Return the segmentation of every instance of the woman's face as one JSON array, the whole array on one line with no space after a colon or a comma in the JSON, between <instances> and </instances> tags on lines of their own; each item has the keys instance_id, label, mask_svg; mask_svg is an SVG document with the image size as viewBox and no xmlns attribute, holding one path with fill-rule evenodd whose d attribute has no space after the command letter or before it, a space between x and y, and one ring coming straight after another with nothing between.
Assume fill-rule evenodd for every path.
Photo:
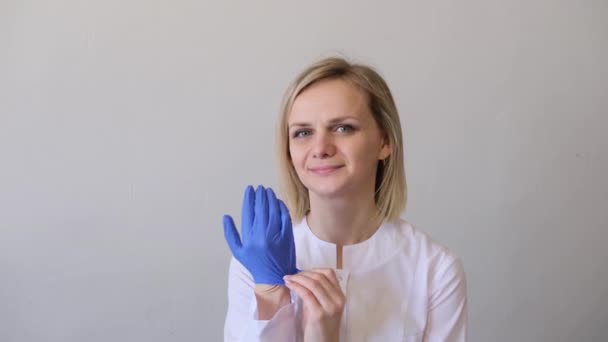
<instances>
[{"instance_id":1,"label":"woman's face","mask_svg":"<svg viewBox=\"0 0 608 342\"><path fill-rule=\"evenodd\" d=\"M320 197L333 197L358 194L362 192L369 192L373 195L378 159L385 159L390 153L390 147L384 141L380 130L369 109L367 95L351 83L338 79L320 81L312 85L301 93L295 100L288 117L289 139L289 148L292 162L300 180L309 191Z\"/></svg>"}]
</instances>

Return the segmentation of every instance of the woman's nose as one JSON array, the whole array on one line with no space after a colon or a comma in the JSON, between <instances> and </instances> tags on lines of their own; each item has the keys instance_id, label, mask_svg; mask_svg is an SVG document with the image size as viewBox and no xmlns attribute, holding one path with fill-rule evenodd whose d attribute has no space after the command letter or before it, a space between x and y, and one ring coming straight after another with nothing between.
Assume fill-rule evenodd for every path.
<instances>
[{"instance_id":1,"label":"woman's nose","mask_svg":"<svg viewBox=\"0 0 608 342\"><path fill-rule=\"evenodd\" d=\"M322 159L333 156L335 153L335 146L330 135L325 133L320 133L315 136L313 151L313 157Z\"/></svg>"}]
</instances>

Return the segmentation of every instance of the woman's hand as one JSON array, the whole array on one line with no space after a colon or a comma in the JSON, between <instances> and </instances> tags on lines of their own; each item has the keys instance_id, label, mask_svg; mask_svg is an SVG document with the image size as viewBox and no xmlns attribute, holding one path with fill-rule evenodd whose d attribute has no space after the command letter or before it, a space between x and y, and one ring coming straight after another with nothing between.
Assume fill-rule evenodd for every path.
<instances>
[{"instance_id":1,"label":"woman's hand","mask_svg":"<svg viewBox=\"0 0 608 342\"><path fill-rule=\"evenodd\" d=\"M225 238L234 257L251 273L256 285L264 284L271 285L284 285L283 275L297 274L295 246L291 219L287 208L283 202L279 200L271 189L260 186L254 191L252 186L247 186L243 201L241 234L239 234L231 216L225 215L223 219Z\"/></svg>"},{"instance_id":2,"label":"woman's hand","mask_svg":"<svg viewBox=\"0 0 608 342\"><path fill-rule=\"evenodd\" d=\"M311 270L303 271L297 274L285 277L286 286L297 294L303 300L303 319L304 341L327 342L339 342L340 324L345 303L345 297L340 287L334 270L330 269L313 269Z\"/></svg>"}]
</instances>

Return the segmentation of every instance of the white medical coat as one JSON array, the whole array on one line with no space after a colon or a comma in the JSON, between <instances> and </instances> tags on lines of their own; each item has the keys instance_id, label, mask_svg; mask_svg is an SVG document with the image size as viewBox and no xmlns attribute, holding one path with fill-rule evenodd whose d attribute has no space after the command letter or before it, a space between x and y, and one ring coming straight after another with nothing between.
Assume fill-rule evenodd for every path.
<instances>
[{"instance_id":1,"label":"white medical coat","mask_svg":"<svg viewBox=\"0 0 608 342\"><path fill-rule=\"evenodd\" d=\"M346 299L341 325L340 341L345 342L405 341L410 342L466 342L467 316L466 283L462 262L457 256L405 221L382 223L372 237L360 243L343 247L343 268L335 271ZM292 292L291 303L283 307L269 320L257 320L257 310L252 275L233 257L230 264L228 291L228 309L224 330L225 342L277 341L284 342L301 340L301 327L302 301ZM303 270L314 268L336 268L336 245L321 240L313 234L304 218L299 224L294 225L297 267Z\"/></svg>"}]
</instances>

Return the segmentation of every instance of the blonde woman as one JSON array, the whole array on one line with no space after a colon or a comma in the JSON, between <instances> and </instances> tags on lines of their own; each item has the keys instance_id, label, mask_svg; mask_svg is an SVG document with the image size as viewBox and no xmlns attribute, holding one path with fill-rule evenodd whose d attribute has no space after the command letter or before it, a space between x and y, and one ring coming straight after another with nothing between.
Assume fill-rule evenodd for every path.
<instances>
[{"instance_id":1,"label":"blonde woman","mask_svg":"<svg viewBox=\"0 0 608 342\"><path fill-rule=\"evenodd\" d=\"M460 258L399 217L406 205L406 187L401 126L397 110L389 88L380 75L368 66L350 63L340 58L328 58L311 65L296 78L285 94L278 129L280 171L285 202L279 200L271 189L248 187L245 192L240 235L230 215L224 217L225 236L233 255L229 270L228 309L225 324L225 341L400 341L453 342L466 340L467 310L465 273Z\"/></svg>"}]
</instances>

